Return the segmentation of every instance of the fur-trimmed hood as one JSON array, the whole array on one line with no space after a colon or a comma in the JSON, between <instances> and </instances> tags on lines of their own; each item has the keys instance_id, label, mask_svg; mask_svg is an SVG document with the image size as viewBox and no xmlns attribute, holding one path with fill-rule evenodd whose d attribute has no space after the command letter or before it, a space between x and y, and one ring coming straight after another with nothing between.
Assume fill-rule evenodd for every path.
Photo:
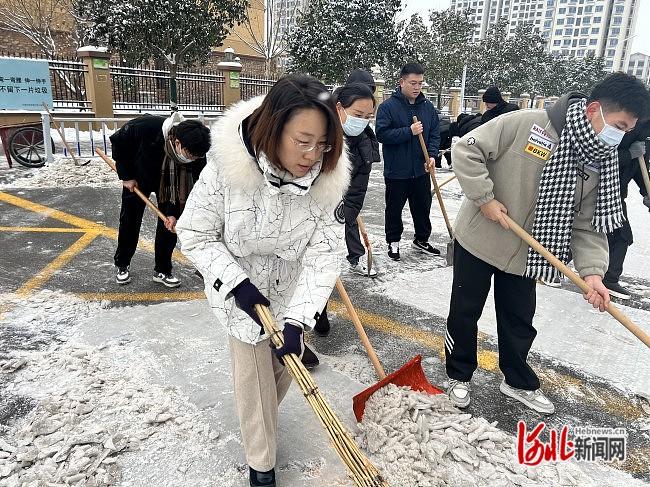
<instances>
[{"instance_id":1,"label":"fur-trimmed hood","mask_svg":"<svg viewBox=\"0 0 650 487\"><path fill-rule=\"evenodd\" d=\"M243 120L262 104L263 96L236 103L213 125L211 137L212 141L211 148L206 157L208 165L213 165L220 176L229 187L238 188L251 191L263 184L268 184L256 160L248 153L240 134L240 126ZM349 184L350 176L350 163L347 152L347 145L343 151L334 170L328 173L320 173L309 190L309 194L319 203L328 207L332 208L340 202Z\"/></svg>"}]
</instances>

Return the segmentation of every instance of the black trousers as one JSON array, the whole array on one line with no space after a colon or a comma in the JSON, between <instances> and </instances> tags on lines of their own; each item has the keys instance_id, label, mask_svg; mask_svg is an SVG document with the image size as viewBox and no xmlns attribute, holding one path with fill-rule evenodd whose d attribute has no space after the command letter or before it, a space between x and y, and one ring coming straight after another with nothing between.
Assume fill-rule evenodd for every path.
<instances>
[{"instance_id":1,"label":"black trousers","mask_svg":"<svg viewBox=\"0 0 650 487\"><path fill-rule=\"evenodd\" d=\"M450 308L445 339L446 370L449 377L461 381L469 381L477 367L477 347L478 321L481 315L494 277L494 295L496 312L499 355L499 366L505 377L506 383L512 387L528 390L535 390L539 388L539 379L527 362L527 356L537 333L532 324L536 306L535 280L503 272L471 254L456 242L454 252L453 282Z\"/></svg>"},{"instance_id":2,"label":"black trousers","mask_svg":"<svg viewBox=\"0 0 650 487\"><path fill-rule=\"evenodd\" d=\"M617 283L622 275L624 262L628 248L633 242L633 236L631 227L627 218L627 210L625 200L622 203L625 218L623 226L606 235L607 236L609 247L609 266L603 280L610 283Z\"/></svg>"},{"instance_id":3,"label":"black trousers","mask_svg":"<svg viewBox=\"0 0 650 487\"><path fill-rule=\"evenodd\" d=\"M387 243L399 242L403 231L402 212L407 200L415 228L415 239L424 242L428 241L432 229L429 215L431 208L432 201L430 176L426 174L420 177L409 179L393 179L385 178L386 189L385 194L386 203L385 214L385 227L386 239Z\"/></svg>"},{"instance_id":4,"label":"black trousers","mask_svg":"<svg viewBox=\"0 0 650 487\"><path fill-rule=\"evenodd\" d=\"M344 204L345 228L345 240L348 251L347 260L352 265L356 265L361 257L365 254L365 248L361 241L361 238L357 218L360 212L357 208L355 208Z\"/></svg>"},{"instance_id":5,"label":"black trousers","mask_svg":"<svg viewBox=\"0 0 650 487\"><path fill-rule=\"evenodd\" d=\"M118 245L114 258L115 266L120 267L127 267L130 263L137 246L144 211L146 205L135 193L123 188L118 237ZM157 225L155 239L155 264L154 271L170 274L172 270L172 262L171 257L177 241L176 234L168 231L161 220L157 217ZM160 210L167 216L173 216L177 218L180 214L177 205L166 205ZM152 192L142 191L146 196Z\"/></svg>"}]
</instances>

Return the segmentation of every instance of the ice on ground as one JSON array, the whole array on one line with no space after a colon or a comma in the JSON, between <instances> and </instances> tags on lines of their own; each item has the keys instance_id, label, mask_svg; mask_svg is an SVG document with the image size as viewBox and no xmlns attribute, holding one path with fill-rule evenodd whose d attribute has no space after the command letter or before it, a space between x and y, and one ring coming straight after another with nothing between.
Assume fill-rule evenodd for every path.
<instances>
[{"instance_id":1,"label":"ice on ground","mask_svg":"<svg viewBox=\"0 0 650 487\"><path fill-rule=\"evenodd\" d=\"M368 401L357 438L361 446L371 454L370 458L380 470L391 486L408 487L434 487L442 486L465 487L501 487L519 486L526 487L575 486L586 487L625 485L631 487L646 485L626 474L598 464L591 465L588 473L575 461L564 463L546 463L533 467L521 465L517 459L516 439L487 421L456 409L445 395L427 395L390 384L376 392Z\"/></svg>"}]
</instances>

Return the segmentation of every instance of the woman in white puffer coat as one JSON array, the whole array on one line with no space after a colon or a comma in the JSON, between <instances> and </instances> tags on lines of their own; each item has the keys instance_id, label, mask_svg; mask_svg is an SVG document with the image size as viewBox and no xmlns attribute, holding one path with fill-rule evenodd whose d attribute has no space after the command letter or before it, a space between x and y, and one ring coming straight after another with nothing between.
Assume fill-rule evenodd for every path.
<instances>
[{"instance_id":1,"label":"woman in white puffer coat","mask_svg":"<svg viewBox=\"0 0 650 487\"><path fill-rule=\"evenodd\" d=\"M340 271L344 226L335 219L335 210L348 185L350 170L335 104L323 84L308 76L292 75L279 80L265 97L239 103L225 113L213 128L212 147L207 156L207 164L187 201L185 210L176 227L183 252L203 275L207 298L218 320L228 331L237 408L252 486L275 486L276 436L278 405L288 389L291 379L279 359L286 353L302 354L304 350L303 332L313 327L333 288ZM255 303L269 305L278 323L283 325L285 347L272 351L254 310Z\"/></svg>"}]
</instances>

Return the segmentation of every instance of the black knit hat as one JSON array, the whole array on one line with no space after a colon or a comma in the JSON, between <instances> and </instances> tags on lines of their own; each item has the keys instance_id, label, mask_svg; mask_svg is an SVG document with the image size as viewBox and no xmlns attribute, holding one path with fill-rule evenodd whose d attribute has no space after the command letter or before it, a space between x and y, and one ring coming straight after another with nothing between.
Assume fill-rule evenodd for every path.
<instances>
[{"instance_id":1,"label":"black knit hat","mask_svg":"<svg viewBox=\"0 0 650 487\"><path fill-rule=\"evenodd\" d=\"M362 83L368 86L374 94L376 88L375 81L373 75L369 72L362 69L354 69L350 74L345 84L356 83Z\"/></svg>"},{"instance_id":2,"label":"black knit hat","mask_svg":"<svg viewBox=\"0 0 650 487\"><path fill-rule=\"evenodd\" d=\"M493 86L488 88L485 92L482 97L483 102L488 103L495 103L497 104L503 102L503 98L500 91L497 86Z\"/></svg>"}]
</instances>

